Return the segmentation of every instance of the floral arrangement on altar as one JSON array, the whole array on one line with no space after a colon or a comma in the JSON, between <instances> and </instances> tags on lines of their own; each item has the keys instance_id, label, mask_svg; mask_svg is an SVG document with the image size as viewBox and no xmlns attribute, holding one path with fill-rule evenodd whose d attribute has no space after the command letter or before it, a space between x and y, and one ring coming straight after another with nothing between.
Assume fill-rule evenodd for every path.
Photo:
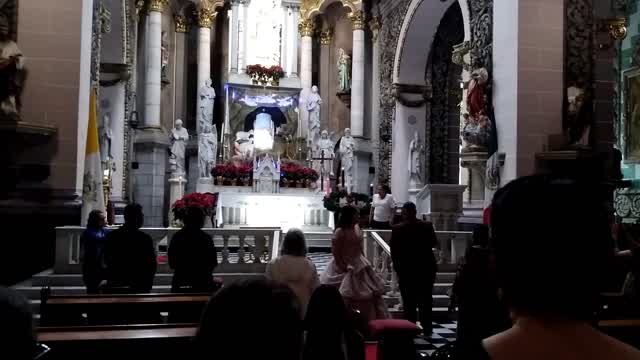
<instances>
[{"instance_id":1,"label":"floral arrangement on altar","mask_svg":"<svg viewBox=\"0 0 640 360\"><path fill-rule=\"evenodd\" d=\"M188 208L200 208L205 216L211 216L217 204L217 194L205 193L192 193L176 201L172 206L173 215L175 220L183 220Z\"/></svg>"},{"instance_id":2,"label":"floral arrangement on altar","mask_svg":"<svg viewBox=\"0 0 640 360\"><path fill-rule=\"evenodd\" d=\"M251 77L254 84L271 85L278 86L280 79L284 77L285 73L282 67L278 65L267 67L258 64L256 65L248 65L246 68L246 73Z\"/></svg>"},{"instance_id":3,"label":"floral arrangement on altar","mask_svg":"<svg viewBox=\"0 0 640 360\"><path fill-rule=\"evenodd\" d=\"M341 191L335 191L328 194L324 196L323 202L325 209L331 212L339 212L341 208L349 205L354 207L360 210L364 209L370 205L371 199L369 195L358 193L348 193L343 190Z\"/></svg>"},{"instance_id":4,"label":"floral arrangement on altar","mask_svg":"<svg viewBox=\"0 0 640 360\"><path fill-rule=\"evenodd\" d=\"M217 164L212 170L212 175L217 186L218 185L228 185L247 186L251 184L251 179L253 174L253 170L252 166L244 164L242 165L237 165L230 163L226 164Z\"/></svg>"},{"instance_id":5,"label":"floral arrangement on altar","mask_svg":"<svg viewBox=\"0 0 640 360\"><path fill-rule=\"evenodd\" d=\"M282 186L299 187L310 187L312 183L315 183L319 178L318 172L313 169L306 167L301 166L295 163L289 162L281 164L281 172Z\"/></svg>"}]
</instances>

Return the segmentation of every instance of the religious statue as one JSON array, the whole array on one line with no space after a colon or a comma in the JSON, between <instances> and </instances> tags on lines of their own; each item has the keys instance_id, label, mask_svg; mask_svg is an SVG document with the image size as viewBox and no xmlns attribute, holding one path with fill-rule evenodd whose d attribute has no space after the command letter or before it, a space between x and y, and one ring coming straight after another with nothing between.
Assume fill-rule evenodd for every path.
<instances>
[{"instance_id":1,"label":"religious statue","mask_svg":"<svg viewBox=\"0 0 640 360\"><path fill-rule=\"evenodd\" d=\"M175 173L185 173L185 164L186 144L189 139L189 135L187 129L183 127L183 123L181 119L177 119L175 122L175 127L171 130L172 134L171 139L172 140L171 155L172 159L175 161L176 169Z\"/></svg>"},{"instance_id":2,"label":"religious statue","mask_svg":"<svg viewBox=\"0 0 640 360\"><path fill-rule=\"evenodd\" d=\"M464 123L462 133L463 140L467 141L467 146L462 150L467 152L474 151L486 151L491 123L487 113L487 101L486 90L487 82L489 77L488 72L485 68L481 68L473 70L467 96L467 113L463 113Z\"/></svg>"},{"instance_id":3,"label":"religious statue","mask_svg":"<svg viewBox=\"0 0 640 360\"><path fill-rule=\"evenodd\" d=\"M423 184L423 166L424 146L421 140L417 131L414 133L414 137L409 146L409 155L408 170L410 177L410 183L414 188Z\"/></svg>"},{"instance_id":4,"label":"religious statue","mask_svg":"<svg viewBox=\"0 0 640 360\"><path fill-rule=\"evenodd\" d=\"M338 81L338 94L349 93L351 89L351 84L350 80L351 74L351 58L344 49L340 48L338 51L338 64L337 62L339 76Z\"/></svg>"},{"instance_id":5,"label":"religious statue","mask_svg":"<svg viewBox=\"0 0 640 360\"><path fill-rule=\"evenodd\" d=\"M199 136L199 145L198 149L199 161L199 172L200 178L209 178L212 176L211 172L215 164L217 152L217 129L211 124L207 124L202 128L202 132Z\"/></svg>"},{"instance_id":6,"label":"religious statue","mask_svg":"<svg viewBox=\"0 0 640 360\"><path fill-rule=\"evenodd\" d=\"M575 86L571 86L567 88L567 102L568 106L567 111L567 121L570 145L577 146L588 146L589 138L589 119L588 115L585 111L587 107L585 104L588 100L586 91L582 88ZM630 109L632 106L635 115L637 104L632 103ZM633 124L633 115L631 121L630 124Z\"/></svg>"},{"instance_id":7,"label":"religious statue","mask_svg":"<svg viewBox=\"0 0 640 360\"><path fill-rule=\"evenodd\" d=\"M161 40L161 80L163 84L169 84L170 82L167 74L170 54L169 53L169 48L168 35L166 31L162 31Z\"/></svg>"},{"instance_id":8,"label":"religious statue","mask_svg":"<svg viewBox=\"0 0 640 360\"><path fill-rule=\"evenodd\" d=\"M339 150L341 158L342 166L342 170L344 174L344 180L347 191L350 192L352 191L353 183L353 167L355 147L355 139L351 135L350 127L344 130L344 135L340 141L340 146Z\"/></svg>"},{"instance_id":9,"label":"religious statue","mask_svg":"<svg viewBox=\"0 0 640 360\"><path fill-rule=\"evenodd\" d=\"M254 142L253 131L248 132L240 131L236 133L236 139L234 145L235 152L235 156L239 157L242 161L252 161L254 154Z\"/></svg>"},{"instance_id":10,"label":"religious statue","mask_svg":"<svg viewBox=\"0 0 640 360\"><path fill-rule=\"evenodd\" d=\"M18 121L21 104L21 96L25 80L24 57L17 45L10 37L10 25L7 15L1 15L0 18L0 120L7 120Z\"/></svg>"},{"instance_id":11,"label":"religious statue","mask_svg":"<svg viewBox=\"0 0 640 360\"><path fill-rule=\"evenodd\" d=\"M309 113L308 132L308 144L314 144L317 142L320 130L320 107L322 103L322 99L318 93L318 87L314 85L311 89L311 93L309 95L306 100L306 108Z\"/></svg>"},{"instance_id":12,"label":"religious statue","mask_svg":"<svg viewBox=\"0 0 640 360\"><path fill-rule=\"evenodd\" d=\"M199 127L201 130L206 124L213 125L214 103L216 96L215 91L212 86L212 80L207 78L203 87L199 90L200 102Z\"/></svg>"},{"instance_id":13,"label":"religious statue","mask_svg":"<svg viewBox=\"0 0 640 360\"><path fill-rule=\"evenodd\" d=\"M99 143L100 147L101 161L104 163L108 162L108 160L112 158L112 151L111 147L112 139L112 131L110 121L110 114L106 113L102 118L102 122L99 128Z\"/></svg>"},{"instance_id":14,"label":"religious statue","mask_svg":"<svg viewBox=\"0 0 640 360\"><path fill-rule=\"evenodd\" d=\"M326 175L333 175L333 159L335 155L334 150L335 145L329 134L327 130L323 130L317 143L316 148L316 159L320 158L324 165L323 167L320 167L321 171Z\"/></svg>"}]
</instances>

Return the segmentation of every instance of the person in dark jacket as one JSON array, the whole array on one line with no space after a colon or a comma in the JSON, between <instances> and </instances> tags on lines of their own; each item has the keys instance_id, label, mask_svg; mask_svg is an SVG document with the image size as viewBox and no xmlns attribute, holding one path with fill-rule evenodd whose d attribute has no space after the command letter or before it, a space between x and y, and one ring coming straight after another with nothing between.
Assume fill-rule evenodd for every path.
<instances>
[{"instance_id":1,"label":"person in dark jacket","mask_svg":"<svg viewBox=\"0 0 640 360\"><path fill-rule=\"evenodd\" d=\"M432 294L437 268L436 260L432 250L438 247L436 234L432 224L416 219L417 211L414 203L406 202L402 208L403 222L393 228L390 244L393 267L398 277L405 318L410 321L417 322L418 318L425 334L430 335L432 328L431 316L433 299Z\"/></svg>"},{"instance_id":2,"label":"person in dark jacket","mask_svg":"<svg viewBox=\"0 0 640 360\"><path fill-rule=\"evenodd\" d=\"M204 222L204 214L200 208L191 208L187 210L184 220L184 227L173 236L170 243L168 251L169 265L174 271L172 286L172 292L207 292L211 290L213 286L212 273L214 269L218 264L216 250L213 243L213 239L202 230Z\"/></svg>"},{"instance_id":3,"label":"person in dark jacket","mask_svg":"<svg viewBox=\"0 0 640 360\"><path fill-rule=\"evenodd\" d=\"M87 294L95 294L99 292L99 288L101 283L104 278L104 261L103 252L106 240L107 233L105 229L106 222L104 213L99 210L94 210L89 213L86 228L80 239L81 251L81 259L83 275L83 280L87 289Z\"/></svg>"},{"instance_id":4,"label":"person in dark jacket","mask_svg":"<svg viewBox=\"0 0 640 360\"><path fill-rule=\"evenodd\" d=\"M151 291L157 267L157 262L154 242L150 236L139 230L143 226L144 216L141 205L131 204L126 206L124 213L125 222L123 226L107 235L104 252L108 288L126 288L133 293L143 293Z\"/></svg>"}]
</instances>

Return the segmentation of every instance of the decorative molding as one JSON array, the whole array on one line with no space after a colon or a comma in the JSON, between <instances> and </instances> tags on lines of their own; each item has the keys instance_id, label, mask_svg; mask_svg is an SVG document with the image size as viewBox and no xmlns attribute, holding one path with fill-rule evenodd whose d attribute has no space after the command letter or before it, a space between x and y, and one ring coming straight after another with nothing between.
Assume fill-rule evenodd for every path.
<instances>
[{"instance_id":1,"label":"decorative molding","mask_svg":"<svg viewBox=\"0 0 640 360\"><path fill-rule=\"evenodd\" d=\"M379 36L380 31L382 27L382 21L380 16L374 16L369 22L369 27L372 33L372 38L373 42L376 42Z\"/></svg>"},{"instance_id":2,"label":"decorative molding","mask_svg":"<svg viewBox=\"0 0 640 360\"><path fill-rule=\"evenodd\" d=\"M216 15L216 12L211 9L206 7L199 8L201 9L196 10L196 18L198 26L198 27L203 28L211 28Z\"/></svg>"},{"instance_id":3,"label":"decorative molding","mask_svg":"<svg viewBox=\"0 0 640 360\"><path fill-rule=\"evenodd\" d=\"M393 86L393 94L394 98L404 106L413 108L418 107L424 106L427 102L431 100L432 96L432 88L430 84L424 85L414 85L402 84L394 83ZM422 98L418 100L411 100L407 98L404 94L422 95Z\"/></svg>"},{"instance_id":4,"label":"decorative molding","mask_svg":"<svg viewBox=\"0 0 640 360\"><path fill-rule=\"evenodd\" d=\"M175 25L175 29L176 33L187 33L189 29L187 18L186 16L182 15L175 15L174 17Z\"/></svg>"},{"instance_id":5,"label":"decorative molding","mask_svg":"<svg viewBox=\"0 0 640 360\"><path fill-rule=\"evenodd\" d=\"M325 46L330 45L333 41L334 34L332 28L328 28L328 29L320 31L319 35L320 39L320 44Z\"/></svg>"},{"instance_id":6,"label":"decorative molding","mask_svg":"<svg viewBox=\"0 0 640 360\"><path fill-rule=\"evenodd\" d=\"M352 27L354 31L360 30L364 30L366 25L366 17L364 12L360 10L352 12L349 16L349 20L350 19L352 23Z\"/></svg>"},{"instance_id":7,"label":"decorative molding","mask_svg":"<svg viewBox=\"0 0 640 360\"><path fill-rule=\"evenodd\" d=\"M161 12L161 14L164 10L165 6L167 6L169 2L169 0L149 0L148 7L148 11L151 12Z\"/></svg>"},{"instance_id":8,"label":"decorative molding","mask_svg":"<svg viewBox=\"0 0 640 360\"><path fill-rule=\"evenodd\" d=\"M301 18L308 20L312 19L323 7L327 3L331 2L333 0L302 0L301 9ZM362 0L339 0L343 5L344 7L348 7L351 11L353 13L359 10L362 4Z\"/></svg>"},{"instance_id":9,"label":"decorative molding","mask_svg":"<svg viewBox=\"0 0 640 360\"><path fill-rule=\"evenodd\" d=\"M604 19L600 20L601 25L601 29L608 31L609 34L612 40L616 41L623 40L626 38L628 32L626 18L624 17L616 17L618 18Z\"/></svg>"},{"instance_id":10,"label":"decorative molding","mask_svg":"<svg viewBox=\"0 0 640 360\"><path fill-rule=\"evenodd\" d=\"M469 53L471 49L471 45L469 41L464 41L462 44L454 45L453 50L452 59L453 63L457 65L462 66L465 71L471 71L471 65L463 58Z\"/></svg>"},{"instance_id":11,"label":"decorative molding","mask_svg":"<svg viewBox=\"0 0 640 360\"><path fill-rule=\"evenodd\" d=\"M301 37L313 37L314 33L314 24L312 20L306 19L302 18L304 19L301 19L298 25L298 30Z\"/></svg>"},{"instance_id":12,"label":"decorative molding","mask_svg":"<svg viewBox=\"0 0 640 360\"><path fill-rule=\"evenodd\" d=\"M135 10L136 17L137 17L146 12L146 7L145 0L137 0L135 4L135 6L136 12Z\"/></svg>"}]
</instances>

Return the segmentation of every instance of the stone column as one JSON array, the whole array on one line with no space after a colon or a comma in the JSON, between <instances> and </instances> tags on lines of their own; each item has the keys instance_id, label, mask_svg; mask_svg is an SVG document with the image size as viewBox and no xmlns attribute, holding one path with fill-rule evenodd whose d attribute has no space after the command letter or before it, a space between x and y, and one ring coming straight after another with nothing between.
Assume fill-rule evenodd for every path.
<instances>
[{"instance_id":1,"label":"stone column","mask_svg":"<svg viewBox=\"0 0 640 360\"><path fill-rule=\"evenodd\" d=\"M230 70L231 73L238 73L238 68L239 36L239 8L240 0L232 0L232 20L230 34L230 52L229 56Z\"/></svg>"},{"instance_id":2,"label":"stone column","mask_svg":"<svg viewBox=\"0 0 640 360\"><path fill-rule=\"evenodd\" d=\"M120 81L114 88L111 99L112 106L111 123L112 134L111 147L111 154L113 158L113 164L115 168L112 177L111 201L118 202L123 201L124 189L124 161L125 135L124 137L125 126L124 122L125 116L125 83Z\"/></svg>"},{"instance_id":3,"label":"stone column","mask_svg":"<svg viewBox=\"0 0 640 360\"><path fill-rule=\"evenodd\" d=\"M320 95L326 100L328 100L330 93L331 95L330 87L330 83L333 73L331 70L333 62L331 54L332 55L333 29L329 28L320 32L320 42L321 46L320 53L320 76L319 83ZM321 105L321 128L326 129L329 124L329 101L325 101L323 101Z\"/></svg>"},{"instance_id":4,"label":"stone column","mask_svg":"<svg viewBox=\"0 0 640 360\"><path fill-rule=\"evenodd\" d=\"M241 72L244 73L248 64L248 45L247 47L248 41L248 11L250 0L242 0L241 4L243 9L242 32L243 37L242 46L242 61Z\"/></svg>"},{"instance_id":5,"label":"stone column","mask_svg":"<svg viewBox=\"0 0 640 360\"><path fill-rule=\"evenodd\" d=\"M283 16L283 24L281 38L281 55L280 64L285 73L285 76L289 76L290 74L288 62L288 53L289 31L289 6L284 3L282 4Z\"/></svg>"},{"instance_id":6,"label":"stone column","mask_svg":"<svg viewBox=\"0 0 640 360\"><path fill-rule=\"evenodd\" d=\"M298 32L294 30L296 26L299 26L299 19L300 7L296 5L290 5L291 13L291 18L290 16L291 25L290 27L291 31L289 31L290 37L291 50L290 55L290 77L294 78L298 77L298 46L300 40Z\"/></svg>"},{"instance_id":7,"label":"stone column","mask_svg":"<svg viewBox=\"0 0 640 360\"><path fill-rule=\"evenodd\" d=\"M371 140L373 151L373 167L378 168L379 162L379 125L380 103L380 56L379 33L382 25L380 17L375 17L370 21L369 25L372 32L372 70L371 115Z\"/></svg>"},{"instance_id":8,"label":"stone column","mask_svg":"<svg viewBox=\"0 0 640 360\"><path fill-rule=\"evenodd\" d=\"M187 101L187 67L187 39L188 27L187 18L183 15L177 15L174 17L175 25L175 45L176 59L175 63L176 75L174 84L175 88L176 104L175 108L174 119L179 118L185 120L188 106Z\"/></svg>"},{"instance_id":9,"label":"stone column","mask_svg":"<svg viewBox=\"0 0 640 360\"><path fill-rule=\"evenodd\" d=\"M167 2L166 0L151 0L148 9L149 10L148 19L149 23L147 37L147 58L145 84L145 126L150 127L159 128L161 123L160 109L161 97L161 61L162 13Z\"/></svg>"},{"instance_id":10,"label":"stone column","mask_svg":"<svg viewBox=\"0 0 640 360\"><path fill-rule=\"evenodd\" d=\"M200 88L204 86L206 80L211 78L210 60L211 52L211 28L215 15L214 11L205 7L201 7L197 13L197 24L199 29L198 54L197 88L195 93L198 94ZM201 112L199 111L200 107L200 96L196 96L198 120L200 119ZM198 134L200 131L200 122L199 120L197 126Z\"/></svg>"},{"instance_id":11,"label":"stone column","mask_svg":"<svg viewBox=\"0 0 640 360\"><path fill-rule=\"evenodd\" d=\"M304 137L308 130L308 112L306 109L306 98L312 85L312 43L314 27L312 21L308 19L300 20L298 27L301 38L301 60L300 73L301 87L302 89L299 102L300 109L299 114L299 119L300 119L298 135Z\"/></svg>"},{"instance_id":12,"label":"stone column","mask_svg":"<svg viewBox=\"0 0 640 360\"><path fill-rule=\"evenodd\" d=\"M364 88L365 78L364 74L365 66L365 42L364 38L365 16L362 11L356 11L350 17L353 28L353 44L352 67L351 105L351 130L354 137L362 137L364 134Z\"/></svg>"}]
</instances>

